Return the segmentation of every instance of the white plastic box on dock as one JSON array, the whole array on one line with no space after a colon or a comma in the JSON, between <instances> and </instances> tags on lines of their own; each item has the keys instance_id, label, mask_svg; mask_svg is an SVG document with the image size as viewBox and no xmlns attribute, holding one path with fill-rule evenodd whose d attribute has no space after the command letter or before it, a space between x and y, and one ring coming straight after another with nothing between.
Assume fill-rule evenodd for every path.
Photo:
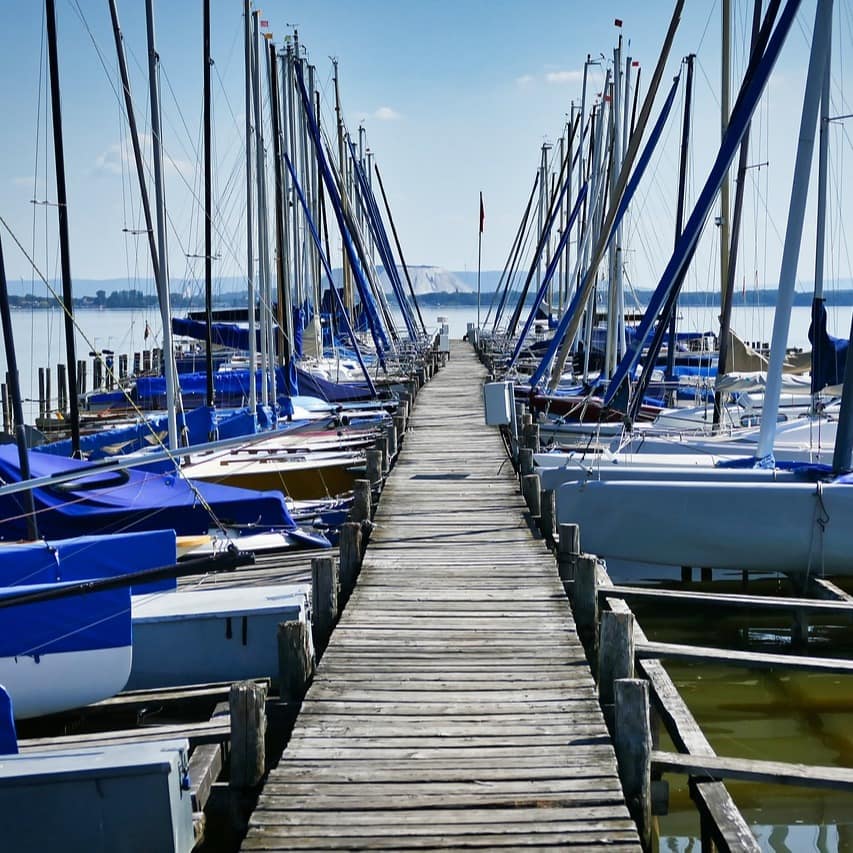
<instances>
[{"instance_id":1,"label":"white plastic box on dock","mask_svg":"<svg viewBox=\"0 0 853 853\"><path fill-rule=\"evenodd\" d=\"M513 395L513 382L493 382L484 385L485 419L486 425L507 425L511 423L514 402Z\"/></svg>"},{"instance_id":2,"label":"white plastic box on dock","mask_svg":"<svg viewBox=\"0 0 853 853\"><path fill-rule=\"evenodd\" d=\"M187 788L188 744L186 740L170 740L50 752L0 756L0 848L18 853L54 850L66 853L105 853L119 850L128 853L189 853L194 845L191 793Z\"/></svg>"},{"instance_id":3,"label":"white plastic box on dock","mask_svg":"<svg viewBox=\"0 0 853 853\"><path fill-rule=\"evenodd\" d=\"M277 679L278 669L277 627L282 622L308 619L307 584L291 584L253 587L226 587L133 597L133 662L127 689L131 690L268 677Z\"/></svg>"},{"instance_id":4,"label":"white plastic box on dock","mask_svg":"<svg viewBox=\"0 0 853 853\"><path fill-rule=\"evenodd\" d=\"M449 332L442 330L439 336L439 342L438 351L442 353L450 353L450 347Z\"/></svg>"}]
</instances>

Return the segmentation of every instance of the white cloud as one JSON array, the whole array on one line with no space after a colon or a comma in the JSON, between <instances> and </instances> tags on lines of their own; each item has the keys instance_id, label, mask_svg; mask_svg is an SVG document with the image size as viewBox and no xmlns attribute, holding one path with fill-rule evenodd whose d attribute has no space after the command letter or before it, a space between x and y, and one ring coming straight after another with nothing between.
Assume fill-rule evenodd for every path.
<instances>
[{"instance_id":1,"label":"white cloud","mask_svg":"<svg viewBox=\"0 0 853 853\"><path fill-rule=\"evenodd\" d=\"M384 121L392 121L401 118L400 114L390 107L386 106L382 106L373 113L374 118Z\"/></svg>"},{"instance_id":2,"label":"white cloud","mask_svg":"<svg viewBox=\"0 0 853 853\"><path fill-rule=\"evenodd\" d=\"M135 176L135 163L130 143L123 146L115 142L97 155L93 168L95 174L123 175L127 170L132 170ZM193 174L193 167L190 162L180 159L172 159L164 147L163 154L164 171L166 175L178 173L187 178ZM151 138L150 134L141 133L139 141L143 151L143 158L147 160L146 153L151 151ZM154 170L149 161L146 169Z\"/></svg>"},{"instance_id":3,"label":"white cloud","mask_svg":"<svg viewBox=\"0 0 853 853\"><path fill-rule=\"evenodd\" d=\"M576 82L580 82L583 78L582 71L576 70L561 70L557 71L550 71L545 74L545 78L548 83L557 84L563 84Z\"/></svg>"},{"instance_id":4,"label":"white cloud","mask_svg":"<svg viewBox=\"0 0 853 853\"><path fill-rule=\"evenodd\" d=\"M516 78L516 84L520 86L526 86L530 84L534 81L533 75L526 74Z\"/></svg>"}]
</instances>

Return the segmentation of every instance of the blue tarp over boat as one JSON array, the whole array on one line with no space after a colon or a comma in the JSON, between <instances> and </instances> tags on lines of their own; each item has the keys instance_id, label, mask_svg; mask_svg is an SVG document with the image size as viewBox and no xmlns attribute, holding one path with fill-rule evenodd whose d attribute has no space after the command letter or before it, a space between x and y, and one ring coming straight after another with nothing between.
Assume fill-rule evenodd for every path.
<instances>
[{"instance_id":1,"label":"blue tarp over boat","mask_svg":"<svg viewBox=\"0 0 853 853\"><path fill-rule=\"evenodd\" d=\"M145 473L132 470L103 472L90 463L32 451L29 456L32 478L52 476L75 470L83 472L81 478L54 486L42 486L32 490L41 536L59 539L95 533L140 531L169 528L181 535L204 535L217 521L228 526L252 526L255 530L296 528L280 492L260 492L206 483L191 483L177 476ZM22 492L0 496L0 538L10 540L27 538L25 501ZM0 479L5 483L19 482L21 478L17 450L13 445L0 446Z\"/></svg>"}]
</instances>

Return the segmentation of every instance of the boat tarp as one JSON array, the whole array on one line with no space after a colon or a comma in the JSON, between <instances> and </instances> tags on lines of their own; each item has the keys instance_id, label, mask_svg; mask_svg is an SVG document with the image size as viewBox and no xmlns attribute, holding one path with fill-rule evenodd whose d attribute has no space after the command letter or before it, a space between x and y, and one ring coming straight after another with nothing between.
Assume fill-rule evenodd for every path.
<instances>
[{"instance_id":1,"label":"boat tarp","mask_svg":"<svg viewBox=\"0 0 853 853\"><path fill-rule=\"evenodd\" d=\"M158 530L134 533L118 533L105 536L82 536L64 540L6 544L0 545L0 586L6 587L67 582L113 577L128 573L174 565L177 560L176 536L174 530ZM134 586L131 592L138 594L175 589L177 584L175 577Z\"/></svg>"},{"instance_id":2,"label":"boat tarp","mask_svg":"<svg viewBox=\"0 0 853 853\"><path fill-rule=\"evenodd\" d=\"M337 383L315 375L298 368L298 383L301 395L315 397L334 403L339 402L350 402L371 400L375 397L366 383L359 382L355 383Z\"/></svg>"},{"instance_id":3,"label":"boat tarp","mask_svg":"<svg viewBox=\"0 0 853 853\"><path fill-rule=\"evenodd\" d=\"M218 522L226 526L251 526L255 529L294 529L295 525L287 509L283 495L276 491L259 492L211 483L191 482L171 474L163 475L133 470L99 471L97 464L32 451L28 457L33 479L80 470L81 478L53 486L42 486L32 489L41 534L48 539L64 539L79 535L164 529L173 529L178 535L203 535ZM15 540L27 538L25 493L0 494L0 539ZM16 446L0 446L0 479L5 483L19 482L21 477Z\"/></svg>"},{"instance_id":4,"label":"boat tarp","mask_svg":"<svg viewBox=\"0 0 853 853\"><path fill-rule=\"evenodd\" d=\"M812 307L812 319L808 335L813 348L813 358L811 392L816 394L828 386L835 386L843 384L848 345L848 340L831 336L827 330L827 315L824 300L815 298Z\"/></svg>"},{"instance_id":5,"label":"boat tarp","mask_svg":"<svg viewBox=\"0 0 853 853\"><path fill-rule=\"evenodd\" d=\"M0 657L37 657L41 654L84 651L94 649L117 648L131 645L131 621L130 590L127 586L114 589L82 592L78 595L0 608ZM0 599L21 594L21 588L3 587L0 591ZM57 584L35 585L27 590L55 589Z\"/></svg>"}]
</instances>

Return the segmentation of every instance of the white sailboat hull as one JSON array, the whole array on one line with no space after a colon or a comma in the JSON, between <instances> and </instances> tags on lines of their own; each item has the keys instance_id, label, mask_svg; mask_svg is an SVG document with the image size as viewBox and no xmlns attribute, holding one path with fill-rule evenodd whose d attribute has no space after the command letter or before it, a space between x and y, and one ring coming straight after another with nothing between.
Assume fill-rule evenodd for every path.
<instances>
[{"instance_id":1,"label":"white sailboat hull","mask_svg":"<svg viewBox=\"0 0 853 853\"><path fill-rule=\"evenodd\" d=\"M583 549L598 556L661 564L744 569L760 571L816 572L836 575L853 573L853 485L791 482L590 481L563 485L557 492L557 514L559 523L579 523Z\"/></svg>"},{"instance_id":2,"label":"white sailboat hull","mask_svg":"<svg viewBox=\"0 0 853 853\"><path fill-rule=\"evenodd\" d=\"M0 657L0 684L4 685L12 700L15 719L35 717L78 707L113 696L124 688L131 671L132 649L130 645L115 647L8 657Z\"/></svg>"}]
</instances>

